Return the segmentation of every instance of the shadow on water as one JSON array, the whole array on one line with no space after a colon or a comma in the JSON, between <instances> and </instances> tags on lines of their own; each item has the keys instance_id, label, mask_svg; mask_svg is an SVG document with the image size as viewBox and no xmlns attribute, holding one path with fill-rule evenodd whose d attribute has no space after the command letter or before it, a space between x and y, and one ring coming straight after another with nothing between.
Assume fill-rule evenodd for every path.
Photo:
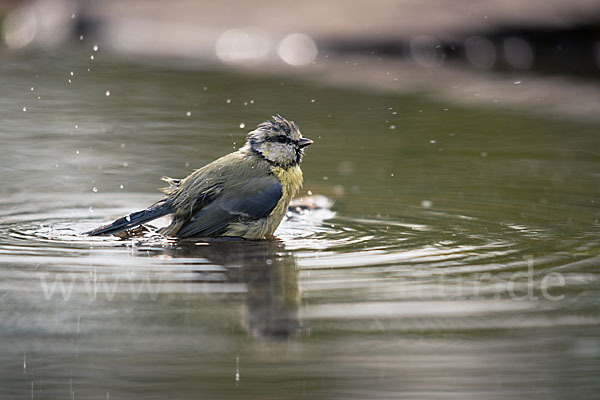
<instances>
[{"instance_id":1,"label":"shadow on water","mask_svg":"<svg viewBox=\"0 0 600 400\"><path fill-rule=\"evenodd\" d=\"M297 335L301 326L298 316L300 297L298 282L298 269L295 256L285 251L285 245L277 240L268 240L264 241L217 241L192 243L180 241L167 249L159 250L161 254L176 258L202 258L213 264L223 267L222 273L216 278L212 272L196 271L197 277L193 282L206 283L218 281L231 284L244 284L246 288L246 309L244 325L249 333L255 336L275 340L291 339Z\"/></svg>"}]
</instances>

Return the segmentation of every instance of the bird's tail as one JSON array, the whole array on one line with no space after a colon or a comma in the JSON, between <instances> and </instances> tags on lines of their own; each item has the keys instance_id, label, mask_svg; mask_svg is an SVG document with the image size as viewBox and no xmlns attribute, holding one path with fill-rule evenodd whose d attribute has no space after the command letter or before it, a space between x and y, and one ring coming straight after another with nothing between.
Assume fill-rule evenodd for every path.
<instances>
[{"instance_id":1,"label":"bird's tail","mask_svg":"<svg viewBox=\"0 0 600 400\"><path fill-rule=\"evenodd\" d=\"M172 213L172 207L164 199L154 204L145 210L137 211L120 218L109 224L105 225L84 233L85 234L91 236L107 235L117 233L134 227L144 223L166 215Z\"/></svg>"}]
</instances>

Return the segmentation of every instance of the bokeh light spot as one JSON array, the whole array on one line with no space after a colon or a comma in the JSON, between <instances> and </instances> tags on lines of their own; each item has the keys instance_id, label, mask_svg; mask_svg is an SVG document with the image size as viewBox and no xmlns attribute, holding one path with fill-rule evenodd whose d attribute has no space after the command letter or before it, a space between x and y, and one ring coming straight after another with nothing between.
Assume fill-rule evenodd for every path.
<instances>
[{"instance_id":1,"label":"bokeh light spot","mask_svg":"<svg viewBox=\"0 0 600 400\"><path fill-rule=\"evenodd\" d=\"M278 53L282 60L288 64L295 66L301 66L309 64L314 61L318 53L318 49L312 38L302 33L294 33L285 37L280 43L278 47Z\"/></svg>"}]
</instances>

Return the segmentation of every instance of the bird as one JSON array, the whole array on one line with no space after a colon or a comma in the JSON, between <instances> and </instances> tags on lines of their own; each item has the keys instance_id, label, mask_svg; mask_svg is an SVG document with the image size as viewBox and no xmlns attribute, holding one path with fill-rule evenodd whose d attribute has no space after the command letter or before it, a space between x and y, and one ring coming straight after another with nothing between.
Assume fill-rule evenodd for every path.
<instances>
[{"instance_id":1,"label":"bird","mask_svg":"<svg viewBox=\"0 0 600 400\"><path fill-rule=\"evenodd\" d=\"M303 159L305 147L311 145L314 141L303 137L297 124L277 114L247 133L245 144L239 149L216 160L193 172L184 179L162 178L169 186L161 189L165 197L143 210L131 213L108 224L86 232L88 236L110 235L125 231L160 217L172 215L171 223L158 231L162 235L180 238L209 237L231 237L252 240L258 240L271 237L287 212L289 203L303 185L303 175L300 165Z\"/></svg>"}]
</instances>

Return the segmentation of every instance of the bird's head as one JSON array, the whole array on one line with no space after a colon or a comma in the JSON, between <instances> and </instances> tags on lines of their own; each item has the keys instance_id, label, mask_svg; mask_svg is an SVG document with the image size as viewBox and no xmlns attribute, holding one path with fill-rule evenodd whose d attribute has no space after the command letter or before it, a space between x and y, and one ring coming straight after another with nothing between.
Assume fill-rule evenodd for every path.
<instances>
[{"instance_id":1,"label":"bird's head","mask_svg":"<svg viewBox=\"0 0 600 400\"><path fill-rule=\"evenodd\" d=\"M313 141L303 137L298 127L293 121L289 121L279 115L274 115L272 119L259 124L256 129L248 133L246 145L255 152L271 163L284 167L296 165L301 163L305 147L313 143Z\"/></svg>"}]
</instances>

